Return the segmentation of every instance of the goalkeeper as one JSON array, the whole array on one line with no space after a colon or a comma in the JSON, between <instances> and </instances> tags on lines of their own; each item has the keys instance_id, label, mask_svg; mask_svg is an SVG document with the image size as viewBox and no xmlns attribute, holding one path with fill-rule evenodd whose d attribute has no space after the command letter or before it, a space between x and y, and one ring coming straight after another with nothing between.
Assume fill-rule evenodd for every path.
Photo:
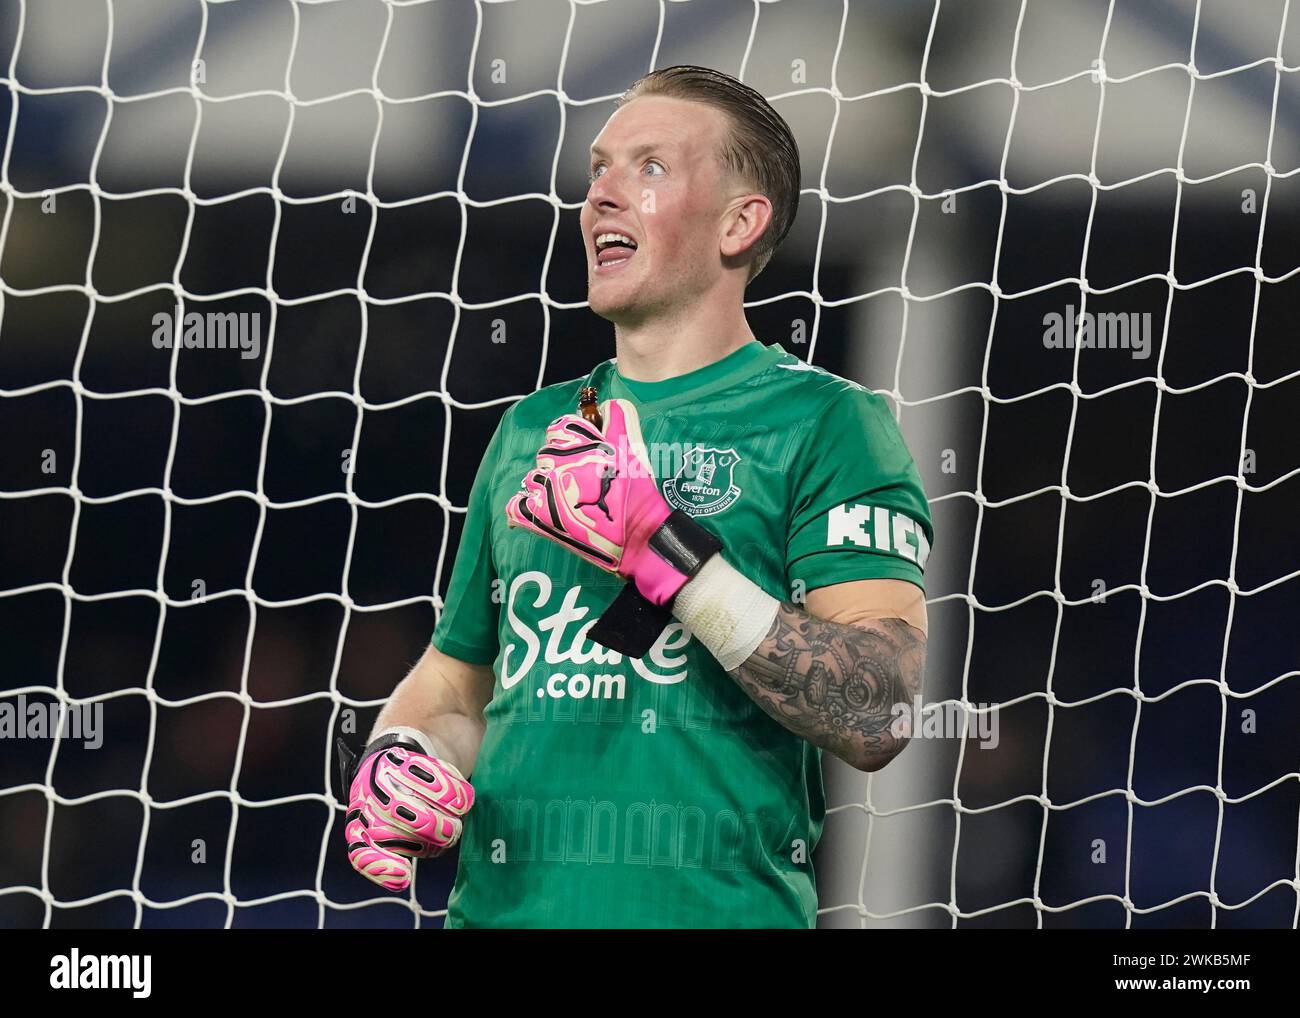
<instances>
[{"instance_id":1,"label":"goalkeeper","mask_svg":"<svg viewBox=\"0 0 1300 1018\"><path fill-rule=\"evenodd\" d=\"M514 404L500 422L477 473L446 602L428 650L386 704L351 781L346 840L354 867L387 889L406 889L414 862L462 840L447 927L812 927L817 905L812 859L826 814L820 758L827 751L861 770L874 772L901 752L909 729L897 721L920 693L928 632L922 576L933 535L919 475L884 399L754 338L743 312L743 293L792 226L800 191L800 155L789 127L758 93L719 71L681 65L649 73L629 88L592 146L591 184L581 212L591 310L615 324L615 356L581 379L546 387ZM629 581L668 623L638 658L620 654L590 638L592 626ZM579 389L599 392L600 427L576 411Z\"/></svg>"}]
</instances>

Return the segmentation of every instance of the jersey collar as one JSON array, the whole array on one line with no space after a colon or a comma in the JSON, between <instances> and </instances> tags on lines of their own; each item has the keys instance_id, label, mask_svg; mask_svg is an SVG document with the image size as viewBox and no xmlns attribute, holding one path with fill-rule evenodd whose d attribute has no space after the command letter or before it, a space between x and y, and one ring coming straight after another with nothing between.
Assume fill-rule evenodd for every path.
<instances>
[{"instance_id":1,"label":"jersey collar","mask_svg":"<svg viewBox=\"0 0 1300 1018\"><path fill-rule=\"evenodd\" d=\"M659 381L650 382L627 379L619 373L615 362L610 360L607 381L611 397L629 399L640 408L647 408L668 401L679 403L686 397L696 399L734 384L780 359L784 352L778 344L764 345L757 340L752 340L718 360L688 373Z\"/></svg>"}]
</instances>

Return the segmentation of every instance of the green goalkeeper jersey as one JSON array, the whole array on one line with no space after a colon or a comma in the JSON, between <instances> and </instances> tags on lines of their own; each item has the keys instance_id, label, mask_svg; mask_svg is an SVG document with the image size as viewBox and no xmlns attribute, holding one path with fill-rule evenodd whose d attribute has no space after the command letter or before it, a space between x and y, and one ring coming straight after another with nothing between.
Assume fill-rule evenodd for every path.
<instances>
[{"instance_id":1,"label":"green goalkeeper jersey","mask_svg":"<svg viewBox=\"0 0 1300 1018\"><path fill-rule=\"evenodd\" d=\"M503 416L477 472L446 602L431 640L439 650L464 661L494 666L495 685L472 781L477 801L465 820L447 927L812 927L817 905L812 858L826 814L819 750L766 715L679 622L670 623L644 658L626 659L587 638L590 628L624 583L536 533L508 527L504 507L534 462L550 420L576 410L579 387L594 384L601 400L620 397L636 404L653 471L669 504L690 514L722 539L724 558L768 593L787 602L824 585L871 578L898 578L920 585L933 534L921 480L885 400L858 385L754 340L710 366L653 384L623 379L612 360L599 364L588 377L546 387L518 402Z\"/></svg>"}]
</instances>

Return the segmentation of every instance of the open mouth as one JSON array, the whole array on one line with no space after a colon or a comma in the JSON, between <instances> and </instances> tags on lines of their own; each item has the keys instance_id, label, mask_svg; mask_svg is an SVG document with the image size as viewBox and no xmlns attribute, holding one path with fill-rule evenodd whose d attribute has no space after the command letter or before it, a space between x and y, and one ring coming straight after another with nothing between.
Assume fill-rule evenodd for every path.
<instances>
[{"instance_id":1,"label":"open mouth","mask_svg":"<svg viewBox=\"0 0 1300 1018\"><path fill-rule=\"evenodd\" d=\"M616 232L605 232L596 236L595 241L596 258L595 272L602 274L622 268L632 259L637 249L637 244L630 236Z\"/></svg>"}]
</instances>

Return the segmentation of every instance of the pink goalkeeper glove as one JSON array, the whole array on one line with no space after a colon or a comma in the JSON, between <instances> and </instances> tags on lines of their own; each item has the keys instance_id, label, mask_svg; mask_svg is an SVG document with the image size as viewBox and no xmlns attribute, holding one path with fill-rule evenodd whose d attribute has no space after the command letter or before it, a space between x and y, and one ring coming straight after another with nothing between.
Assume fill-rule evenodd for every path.
<instances>
[{"instance_id":1,"label":"pink goalkeeper glove","mask_svg":"<svg viewBox=\"0 0 1300 1018\"><path fill-rule=\"evenodd\" d=\"M603 434L580 414L563 415L550 423L535 468L524 477L522 491L511 498L505 509L511 526L520 526L556 542L603 569L632 580L643 596L656 605L666 606L699 565L674 553L678 543L663 525L672 516L685 518L683 513L674 514L660 492L643 442L637 410L629 401L614 399L601 404Z\"/></svg>"},{"instance_id":2,"label":"pink goalkeeper glove","mask_svg":"<svg viewBox=\"0 0 1300 1018\"><path fill-rule=\"evenodd\" d=\"M378 739L364 753L351 781L345 833L351 865L372 881L389 890L402 892L411 882L414 859L436 857L457 841L462 833L462 819L474 802L474 790L453 765L425 754L409 740L389 737Z\"/></svg>"}]
</instances>

